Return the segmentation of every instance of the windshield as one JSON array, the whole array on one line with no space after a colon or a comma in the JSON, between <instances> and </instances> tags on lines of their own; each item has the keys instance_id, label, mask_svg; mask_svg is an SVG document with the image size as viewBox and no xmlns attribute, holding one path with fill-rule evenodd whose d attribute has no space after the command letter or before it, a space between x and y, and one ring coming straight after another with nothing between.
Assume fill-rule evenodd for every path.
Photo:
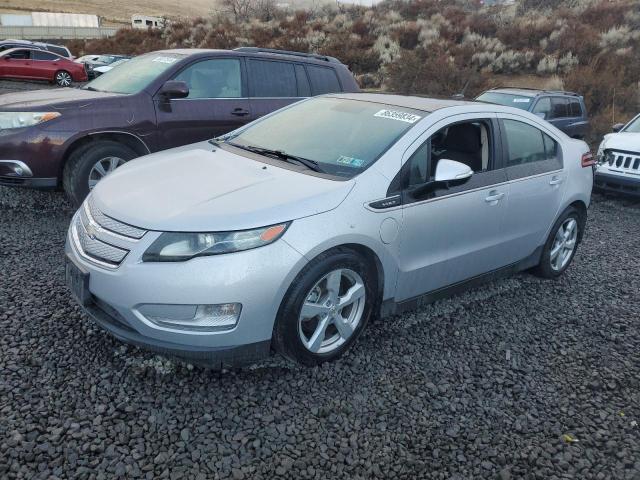
<instances>
[{"instance_id":1,"label":"windshield","mask_svg":"<svg viewBox=\"0 0 640 480\"><path fill-rule=\"evenodd\" d=\"M640 115L634 119L630 122L627 125L622 131L624 132L635 133L640 133Z\"/></svg>"},{"instance_id":2,"label":"windshield","mask_svg":"<svg viewBox=\"0 0 640 480\"><path fill-rule=\"evenodd\" d=\"M95 61L99 63L102 63L109 64L115 61L118 57L107 55L100 55Z\"/></svg>"},{"instance_id":3,"label":"windshield","mask_svg":"<svg viewBox=\"0 0 640 480\"><path fill-rule=\"evenodd\" d=\"M115 93L130 94L138 93L145 88L159 75L168 69L176 62L185 57L185 55L164 52L148 54L136 57L127 61L127 68L117 68L105 73L86 85L85 89Z\"/></svg>"},{"instance_id":4,"label":"windshield","mask_svg":"<svg viewBox=\"0 0 640 480\"><path fill-rule=\"evenodd\" d=\"M232 145L274 150L315 162L322 172L350 178L358 174L373 163L407 131L424 116L425 112L395 106L356 100L327 97L320 97L296 104L247 128L236 135L230 135L225 139Z\"/></svg>"},{"instance_id":5,"label":"windshield","mask_svg":"<svg viewBox=\"0 0 640 480\"><path fill-rule=\"evenodd\" d=\"M533 99L527 96L503 93L495 92L485 92L475 99L479 101L509 106L525 110L528 110Z\"/></svg>"}]
</instances>

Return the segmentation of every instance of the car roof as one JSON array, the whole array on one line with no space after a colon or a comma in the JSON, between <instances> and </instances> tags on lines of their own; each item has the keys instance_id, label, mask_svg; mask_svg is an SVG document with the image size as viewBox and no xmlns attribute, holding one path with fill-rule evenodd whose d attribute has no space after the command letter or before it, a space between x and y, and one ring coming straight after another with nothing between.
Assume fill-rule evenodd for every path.
<instances>
[{"instance_id":1,"label":"car roof","mask_svg":"<svg viewBox=\"0 0 640 480\"><path fill-rule=\"evenodd\" d=\"M342 63L332 57L327 57L319 55L299 53L300 52L291 52L283 50L261 49L250 47L244 47L232 50L218 49L198 49L194 48L188 49L171 49L156 51L151 53L177 54L191 56L205 56L213 53L217 53L225 55L244 56L272 58L276 57L290 61L297 61L303 63L311 63L319 65L342 65Z\"/></svg>"},{"instance_id":2,"label":"car roof","mask_svg":"<svg viewBox=\"0 0 640 480\"><path fill-rule=\"evenodd\" d=\"M490 92L494 92L529 97L535 97L541 95L554 95L577 96L579 97L580 95L574 92L569 91L557 90L540 89L521 87L501 87L488 90L482 93Z\"/></svg>"},{"instance_id":3,"label":"car roof","mask_svg":"<svg viewBox=\"0 0 640 480\"><path fill-rule=\"evenodd\" d=\"M432 112L444 108L469 105L480 105L480 102L473 101L449 99L443 98L401 95L399 94L377 93L344 93L340 94L330 94L331 97L365 101L373 103L378 103L428 112Z\"/></svg>"}]
</instances>

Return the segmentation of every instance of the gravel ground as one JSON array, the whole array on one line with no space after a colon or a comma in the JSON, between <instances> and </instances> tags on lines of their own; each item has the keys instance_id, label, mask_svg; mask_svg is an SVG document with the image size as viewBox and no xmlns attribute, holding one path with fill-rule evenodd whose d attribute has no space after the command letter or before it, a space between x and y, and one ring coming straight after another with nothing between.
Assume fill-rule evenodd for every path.
<instances>
[{"instance_id":1,"label":"gravel ground","mask_svg":"<svg viewBox=\"0 0 640 480\"><path fill-rule=\"evenodd\" d=\"M640 203L598 196L591 209L587 235L571 269L558 281L544 281L526 274L495 282L415 312L371 323L353 351L339 362L312 369L298 368L277 357L241 371L213 372L178 363L123 345L98 329L74 305L63 283L62 248L71 211L59 194L17 191L0 188L0 478L271 478L278 476L300 479L308 478L559 479L640 479L640 288L639 267Z\"/></svg>"},{"instance_id":2,"label":"gravel ground","mask_svg":"<svg viewBox=\"0 0 640 480\"><path fill-rule=\"evenodd\" d=\"M55 86L46 82L33 82L14 80L0 80L0 94L7 93L11 93L29 90L33 90L51 88L56 88Z\"/></svg>"}]
</instances>

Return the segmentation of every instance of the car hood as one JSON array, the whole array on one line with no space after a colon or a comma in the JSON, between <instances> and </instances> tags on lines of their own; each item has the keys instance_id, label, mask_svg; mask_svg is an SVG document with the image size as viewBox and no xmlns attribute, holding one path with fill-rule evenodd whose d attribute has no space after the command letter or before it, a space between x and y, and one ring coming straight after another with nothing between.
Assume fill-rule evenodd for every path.
<instances>
[{"instance_id":1,"label":"car hood","mask_svg":"<svg viewBox=\"0 0 640 480\"><path fill-rule=\"evenodd\" d=\"M630 132L620 132L618 133L613 133L605 135L604 139L601 145L601 149L614 149L635 152L640 152L640 133Z\"/></svg>"},{"instance_id":2,"label":"car hood","mask_svg":"<svg viewBox=\"0 0 640 480\"><path fill-rule=\"evenodd\" d=\"M97 185L91 194L96 205L105 214L128 224L149 230L168 231L224 231L248 229L275 224L320 213L334 209L345 199L356 182L331 180L264 163L214 147L207 142L203 142L146 156L127 163Z\"/></svg>"},{"instance_id":3,"label":"car hood","mask_svg":"<svg viewBox=\"0 0 640 480\"><path fill-rule=\"evenodd\" d=\"M0 95L0 111L34 111L34 109L47 108L53 108L59 110L66 108L85 106L100 98L118 96L119 94L92 91L83 89L71 88L58 88L54 89L50 89L29 91Z\"/></svg>"}]
</instances>

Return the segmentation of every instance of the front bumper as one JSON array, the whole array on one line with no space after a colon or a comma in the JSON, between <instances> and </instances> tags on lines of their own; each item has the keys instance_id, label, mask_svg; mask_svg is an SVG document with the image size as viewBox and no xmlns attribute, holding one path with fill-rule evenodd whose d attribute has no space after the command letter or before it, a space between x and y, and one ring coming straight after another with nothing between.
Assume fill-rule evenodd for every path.
<instances>
[{"instance_id":1,"label":"front bumper","mask_svg":"<svg viewBox=\"0 0 640 480\"><path fill-rule=\"evenodd\" d=\"M640 175L636 178L629 175L608 173L598 168L595 173L594 186L598 190L636 196L640 196Z\"/></svg>"},{"instance_id":2,"label":"front bumper","mask_svg":"<svg viewBox=\"0 0 640 480\"><path fill-rule=\"evenodd\" d=\"M33 174L29 166L21 160L0 160L0 185L14 187L27 187L41 189L49 189L56 188L57 184L57 178L34 178Z\"/></svg>"},{"instance_id":3,"label":"front bumper","mask_svg":"<svg viewBox=\"0 0 640 480\"><path fill-rule=\"evenodd\" d=\"M281 301L292 280L303 261L303 257L282 239L264 247L230 254L196 258L185 262L167 263L141 262L142 254L161 233L149 231L137 243L117 268L106 268L93 262L79 252L70 229L65 249L68 259L89 275L88 284L88 299L81 301L82 308L93 318L96 323L122 341L165 354L181 357L214 366L239 365L253 362L268 354L274 324ZM158 325L141 314L140 309L144 304L177 305L220 304L236 302L242 305L238 322L232 329L215 331L196 331Z\"/></svg>"}]
</instances>

